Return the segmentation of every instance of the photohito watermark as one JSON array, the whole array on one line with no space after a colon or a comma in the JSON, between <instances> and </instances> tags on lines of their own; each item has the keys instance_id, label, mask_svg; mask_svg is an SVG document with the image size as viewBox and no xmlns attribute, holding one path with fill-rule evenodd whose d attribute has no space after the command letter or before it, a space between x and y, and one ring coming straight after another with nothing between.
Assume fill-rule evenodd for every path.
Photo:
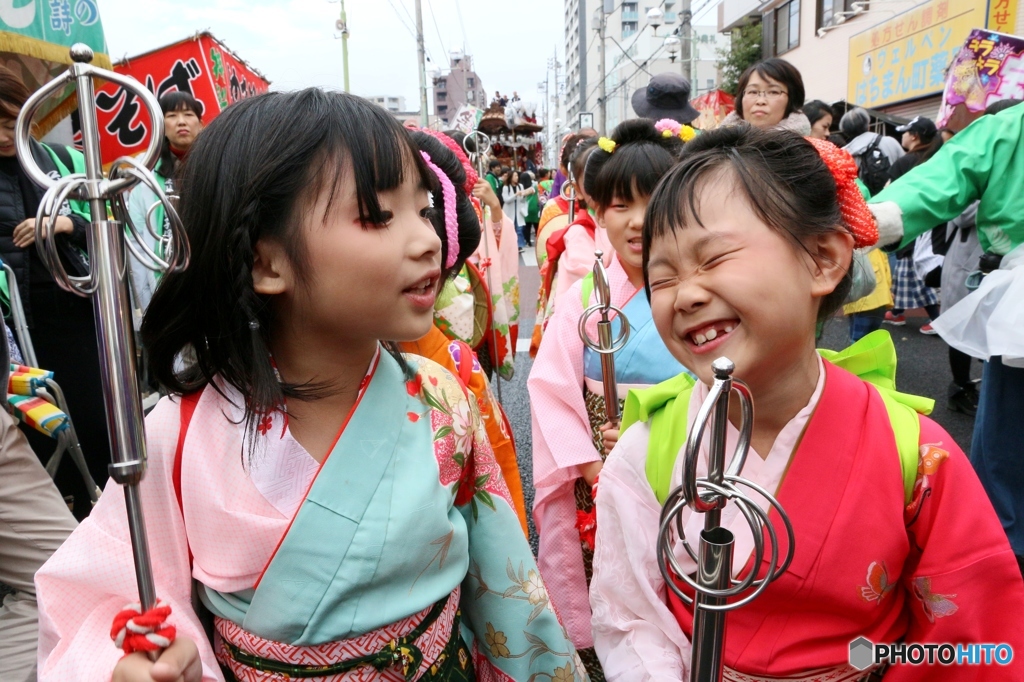
<instances>
[{"instance_id":1,"label":"photohito watermark","mask_svg":"<svg viewBox=\"0 0 1024 682\"><path fill-rule=\"evenodd\" d=\"M1013 659L1013 649L1009 644L981 643L936 644L902 643L876 644L864 637L860 637L850 643L849 663L858 670L864 670L883 663L896 664L923 665L937 664L946 665L1009 665Z\"/></svg>"}]
</instances>

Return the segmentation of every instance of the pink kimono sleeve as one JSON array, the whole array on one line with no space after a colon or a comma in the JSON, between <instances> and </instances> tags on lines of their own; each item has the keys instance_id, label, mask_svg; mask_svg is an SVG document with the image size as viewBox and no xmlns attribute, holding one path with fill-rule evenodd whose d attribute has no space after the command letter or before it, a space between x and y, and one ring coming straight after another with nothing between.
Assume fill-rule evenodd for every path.
<instances>
[{"instance_id":1,"label":"pink kimono sleeve","mask_svg":"<svg viewBox=\"0 0 1024 682\"><path fill-rule=\"evenodd\" d=\"M910 624L904 640L909 643L1007 643L1017 656L1024 652L1024 582L1003 529L968 459L948 434L930 420L921 417L921 454L918 479L913 500L905 512L911 552L901 578L908 594ZM895 665L885 676L885 682L1001 680L1021 679L1017 660L1008 666L952 665Z\"/></svg>"},{"instance_id":2,"label":"pink kimono sleeve","mask_svg":"<svg viewBox=\"0 0 1024 682\"><path fill-rule=\"evenodd\" d=\"M596 500L598 524L590 594L594 645L608 681L637 682L679 682L688 676L690 643L667 605L666 587L658 566L656 546L661 508L646 478L645 468L649 429L645 423L636 423L624 433L608 458L602 471Z\"/></svg>"},{"instance_id":3,"label":"pink kimono sleeve","mask_svg":"<svg viewBox=\"0 0 1024 682\"><path fill-rule=\"evenodd\" d=\"M541 489L565 484L579 477L578 465L600 461L600 455L594 446L584 396L583 345L578 333L578 321L583 312L581 285L575 284L560 303L550 321L530 374L528 386L532 409L534 474L534 483L539 495Z\"/></svg>"},{"instance_id":4,"label":"pink kimono sleeve","mask_svg":"<svg viewBox=\"0 0 1024 682\"><path fill-rule=\"evenodd\" d=\"M581 285L577 283L560 303L550 321L528 381L532 419L535 498L533 515L539 536L538 564L557 612L577 648L591 647L590 612L579 532L576 527L575 480L581 476L578 465L601 460L600 456L593 444L583 393L583 347L576 330L578 317L582 314Z\"/></svg>"},{"instance_id":5,"label":"pink kimono sleeve","mask_svg":"<svg viewBox=\"0 0 1024 682\"><path fill-rule=\"evenodd\" d=\"M595 240L591 239L584 226L576 224L569 227L564 237L565 249L559 258L556 280L556 309L561 300L570 287L592 270L594 264Z\"/></svg>"},{"instance_id":6,"label":"pink kimono sleeve","mask_svg":"<svg viewBox=\"0 0 1024 682\"><path fill-rule=\"evenodd\" d=\"M114 614L139 599L122 489L111 478L91 515L80 525L35 576L40 618L38 680L45 681L109 682L114 667L123 655L109 637ZM202 659L204 681L224 681L213 651L192 608L188 547L182 518L172 486L173 459L179 431L180 413L178 404L165 397L146 419L148 466L141 490L158 598L172 607L171 623L177 627L177 636L195 640Z\"/></svg>"}]
</instances>

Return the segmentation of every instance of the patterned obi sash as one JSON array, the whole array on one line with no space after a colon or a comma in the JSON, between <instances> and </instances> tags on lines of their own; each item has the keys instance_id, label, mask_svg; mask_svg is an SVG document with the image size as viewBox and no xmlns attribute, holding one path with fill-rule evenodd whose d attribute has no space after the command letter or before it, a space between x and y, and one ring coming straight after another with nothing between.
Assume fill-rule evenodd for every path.
<instances>
[{"instance_id":1,"label":"patterned obi sash","mask_svg":"<svg viewBox=\"0 0 1024 682\"><path fill-rule=\"evenodd\" d=\"M403 682L407 680L473 680L471 655L460 634L461 612L459 608L460 588L456 588L448 597L405 619L354 638L310 646L295 646L265 639L244 630L232 621L217 617L215 621L215 650L218 661L239 682L264 682L294 678L310 679L322 682Z\"/></svg>"},{"instance_id":2,"label":"patterned obi sash","mask_svg":"<svg viewBox=\"0 0 1024 682\"><path fill-rule=\"evenodd\" d=\"M887 666L872 670L859 671L848 665L813 670L790 676L780 677L771 677L745 674L726 667L723 676L724 682L873 682L877 680L881 680Z\"/></svg>"}]
</instances>

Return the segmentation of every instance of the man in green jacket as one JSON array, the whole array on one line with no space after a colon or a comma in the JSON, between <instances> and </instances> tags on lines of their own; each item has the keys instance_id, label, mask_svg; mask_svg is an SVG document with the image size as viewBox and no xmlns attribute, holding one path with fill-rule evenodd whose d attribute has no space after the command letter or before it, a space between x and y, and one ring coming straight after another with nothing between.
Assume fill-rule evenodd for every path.
<instances>
[{"instance_id":1,"label":"man in green jacket","mask_svg":"<svg viewBox=\"0 0 1024 682\"><path fill-rule=\"evenodd\" d=\"M1024 237L1024 106L997 103L1002 112L981 117L946 143L931 160L912 169L868 202L879 224L880 245L903 246L935 226L954 218L975 201L979 201L976 221L980 242L989 262L1000 262L998 268L985 277L978 289L942 314L933 325L949 346L986 360L970 458L994 505L1024 571L1024 361Z\"/></svg>"}]
</instances>

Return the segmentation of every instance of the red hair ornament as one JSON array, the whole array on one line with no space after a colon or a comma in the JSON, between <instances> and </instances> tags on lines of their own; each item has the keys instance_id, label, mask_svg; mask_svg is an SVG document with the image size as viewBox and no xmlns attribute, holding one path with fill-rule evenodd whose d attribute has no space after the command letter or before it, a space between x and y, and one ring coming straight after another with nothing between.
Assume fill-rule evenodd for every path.
<instances>
[{"instance_id":1,"label":"red hair ornament","mask_svg":"<svg viewBox=\"0 0 1024 682\"><path fill-rule=\"evenodd\" d=\"M855 161L849 153L828 141L808 137L807 140L814 146L832 174L837 188L837 196L844 222L855 238L855 249L875 245L879 238L877 223L866 202L856 182L858 171Z\"/></svg>"},{"instance_id":2,"label":"red hair ornament","mask_svg":"<svg viewBox=\"0 0 1024 682\"><path fill-rule=\"evenodd\" d=\"M429 129L422 129L419 131L434 137L440 141L456 155L465 171L467 178L464 188L467 194L471 194L473 188L479 179L479 177L477 173L461 145L455 140L446 134L441 132Z\"/></svg>"}]
</instances>

